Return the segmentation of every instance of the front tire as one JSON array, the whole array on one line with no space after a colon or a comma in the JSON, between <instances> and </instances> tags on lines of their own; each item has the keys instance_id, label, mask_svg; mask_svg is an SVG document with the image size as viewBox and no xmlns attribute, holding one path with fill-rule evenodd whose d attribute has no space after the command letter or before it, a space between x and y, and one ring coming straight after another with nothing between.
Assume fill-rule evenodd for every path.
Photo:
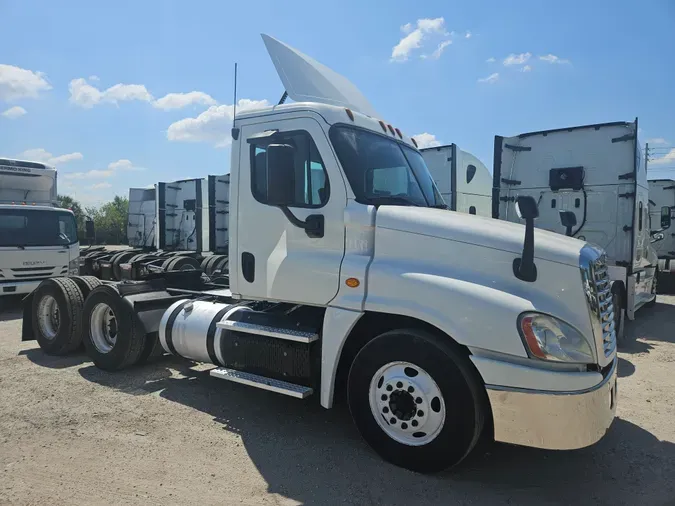
<instances>
[{"instance_id":1,"label":"front tire","mask_svg":"<svg viewBox=\"0 0 675 506\"><path fill-rule=\"evenodd\" d=\"M481 380L461 349L446 338L415 329L388 331L366 344L360 351L351 366L348 381L348 402L352 416L363 438L382 458L398 466L419 472L436 472L459 464L476 445L483 430L487 408L487 396Z\"/></svg>"}]
</instances>

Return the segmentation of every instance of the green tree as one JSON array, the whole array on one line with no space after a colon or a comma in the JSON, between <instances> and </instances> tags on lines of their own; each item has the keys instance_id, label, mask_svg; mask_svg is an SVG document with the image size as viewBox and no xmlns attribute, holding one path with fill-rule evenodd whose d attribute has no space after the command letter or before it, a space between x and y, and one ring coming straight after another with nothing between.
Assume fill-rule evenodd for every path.
<instances>
[{"instance_id":1,"label":"green tree","mask_svg":"<svg viewBox=\"0 0 675 506\"><path fill-rule=\"evenodd\" d=\"M129 205L128 198L119 196L115 196L113 200L102 205L92 217L94 220L97 232L97 239L110 244L122 244L127 242L126 231L127 226L128 206Z\"/></svg>"},{"instance_id":2,"label":"green tree","mask_svg":"<svg viewBox=\"0 0 675 506\"><path fill-rule=\"evenodd\" d=\"M57 200L58 206L65 209L70 209L74 214L76 219L78 231L78 237L82 240L85 234L85 225L84 225L86 214L83 210L81 204L71 196L65 195L58 195Z\"/></svg>"}]
</instances>

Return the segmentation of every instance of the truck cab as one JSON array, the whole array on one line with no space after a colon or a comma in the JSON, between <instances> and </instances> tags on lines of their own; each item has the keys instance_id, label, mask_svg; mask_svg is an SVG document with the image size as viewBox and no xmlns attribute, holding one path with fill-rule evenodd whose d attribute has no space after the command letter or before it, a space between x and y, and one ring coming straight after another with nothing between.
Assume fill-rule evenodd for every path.
<instances>
[{"instance_id":1,"label":"truck cab","mask_svg":"<svg viewBox=\"0 0 675 506\"><path fill-rule=\"evenodd\" d=\"M638 138L638 119L633 122L619 122L580 126L520 134L512 137L495 136L493 218L517 223L521 222L514 208L518 196L531 196L538 202L540 215L536 223L537 227L583 240L596 245L606 251L614 301L617 330L622 328L623 314L633 321L639 308L655 303L657 258L650 241L649 212L649 190L645 165Z\"/></svg>"},{"instance_id":2,"label":"truck cab","mask_svg":"<svg viewBox=\"0 0 675 506\"><path fill-rule=\"evenodd\" d=\"M669 179L655 179L649 181L650 219L650 227L653 238L652 242L658 258L659 273L665 279L672 278L672 274L675 273L675 235L670 228L672 217L675 213L675 180Z\"/></svg>"},{"instance_id":3,"label":"truck cab","mask_svg":"<svg viewBox=\"0 0 675 506\"><path fill-rule=\"evenodd\" d=\"M35 289L42 280L50 277L76 275L79 270L79 247L76 222L71 210L56 208L56 169L40 163L18 160L0 159L0 296L28 294Z\"/></svg>"}]
</instances>

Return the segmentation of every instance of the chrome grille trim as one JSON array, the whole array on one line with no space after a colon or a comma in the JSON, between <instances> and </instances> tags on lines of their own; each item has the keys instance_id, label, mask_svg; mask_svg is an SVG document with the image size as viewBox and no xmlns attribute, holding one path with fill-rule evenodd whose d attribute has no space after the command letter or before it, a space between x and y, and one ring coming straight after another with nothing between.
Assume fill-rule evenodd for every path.
<instances>
[{"instance_id":1,"label":"chrome grille trim","mask_svg":"<svg viewBox=\"0 0 675 506\"><path fill-rule=\"evenodd\" d=\"M616 332L614 320L614 309L612 299L611 281L609 275L604 252L587 244L581 251L580 258L580 267L583 286L592 322L594 336L596 343L602 343L601 349L605 359L611 357L616 348Z\"/></svg>"}]
</instances>

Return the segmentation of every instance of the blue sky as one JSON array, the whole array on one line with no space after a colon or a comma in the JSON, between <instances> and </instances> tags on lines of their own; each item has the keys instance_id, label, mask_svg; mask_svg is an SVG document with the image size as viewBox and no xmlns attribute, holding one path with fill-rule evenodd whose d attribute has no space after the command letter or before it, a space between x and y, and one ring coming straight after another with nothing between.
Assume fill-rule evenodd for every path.
<instances>
[{"instance_id":1,"label":"blue sky","mask_svg":"<svg viewBox=\"0 0 675 506\"><path fill-rule=\"evenodd\" d=\"M265 32L312 56L352 80L387 120L410 135L431 134L419 138L429 142L456 143L491 166L494 134L511 135L522 132L574 125L639 118L643 144L649 138L655 153L653 177L675 176L675 34L675 0L553 2L527 1L418 2L364 1L320 2L117 1L112 3L73 1L0 0L4 42L0 45L0 155L45 160L58 166L60 192L72 194L89 206L127 191L127 187L230 171L228 137L233 91L233 62L239 62L239 97L252 106L266 100L274 104L284 92L258 34Z\"/></svg>"}]
</instances>

